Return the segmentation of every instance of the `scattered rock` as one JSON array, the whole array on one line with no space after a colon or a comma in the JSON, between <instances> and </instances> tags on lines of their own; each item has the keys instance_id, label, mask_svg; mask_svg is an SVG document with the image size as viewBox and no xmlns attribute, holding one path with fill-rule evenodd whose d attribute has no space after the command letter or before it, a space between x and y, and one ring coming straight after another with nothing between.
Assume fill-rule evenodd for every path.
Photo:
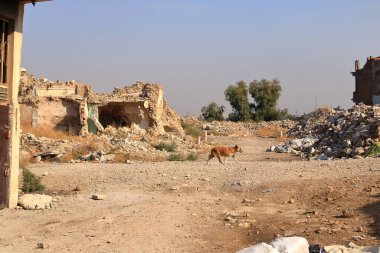
<instances>
[{"instance_id":1,"label":"scattered rock","mask_svg":"<svg viewBox=\"0 0 380 253\"><path fill-rule=\"evenodd\" d=\"M106 195L102 194L93 194L92 197L93 200L104 200L106 197Z\"/></svg>"},{"instance_id":2,"label":"scattered rock","mask_svg":"<svg viewBox=\"0 0 380 253\"><path fill-rule=\"evenodd\" d=\"M36 248L37 249L45 249L46 247L47 246L43 243L37 243Z\"/></svg>"},{"instance_id":3,"label":"scattered rock","mask_svg":"<svg viewBox=\"0 0 380 253\"><path fill-rule=\"evenodd\" d=\"M346 218L350 218L354 216L354 214L355 214L353 209L351 208L346 208L342 210L342 217Z\"/></svg>"}]
</instances>

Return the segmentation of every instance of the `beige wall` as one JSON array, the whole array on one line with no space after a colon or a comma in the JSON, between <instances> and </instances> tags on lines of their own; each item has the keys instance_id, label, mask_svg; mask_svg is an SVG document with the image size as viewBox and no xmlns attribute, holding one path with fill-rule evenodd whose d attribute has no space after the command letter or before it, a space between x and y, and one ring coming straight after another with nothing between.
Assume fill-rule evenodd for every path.
<instances>
[{"instance_id":1,"label":"beige wall","mask_svg":"<svg viewBox=\"0 0 380 253\"><path fill-rule=\"evenodd\" d=\"M60 131L69 131L74 134L79 134L81 128L79 112L79 104L71 101L61 100L56 101L40 101L37 106L30 103L26 104L21 104L20 106L22 114L21 115L21 125L22 129L27 129L31 127L37 127L42 129Z\"/></svg>"},{"instance_id":2,"label":"beige wall","mask_svg":"<svg viewBox=\"0 0 380 253\"><path fill-rule=\"evenodd\" d=\"M59 97L64 96L75 95L76 93L76 89L75 87L69 88L63 88L53 87L55 88L50 88L46 89L42 88L35 88L35 95L39 97L48 97L46 96Z\"/></svg>"}]
</instances>

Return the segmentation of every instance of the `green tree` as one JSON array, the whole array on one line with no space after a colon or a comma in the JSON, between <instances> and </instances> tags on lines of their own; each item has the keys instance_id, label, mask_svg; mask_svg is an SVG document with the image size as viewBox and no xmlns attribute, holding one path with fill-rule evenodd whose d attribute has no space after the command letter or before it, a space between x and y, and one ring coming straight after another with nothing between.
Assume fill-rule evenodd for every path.
<instances>
[{"instance_id":1,"label":"green tree","mask_svg":"<svg viewBox=\"0 0 380 253\"><path fill-rule=\"evenodd\" d=\"M213 120L219 121L223 121L224 119L223 114L225 107L223 106L218 106L215 102L211 102L208 106L204 106L201 108L202 118L208 121L215 121Z\"/></svg>"},{"instance_id":2,"label":"green tree","mask_svg":"<svg viewBox=\"0 0 380 253\"><path fill-rule=\"evenodd\" d=\"M287 117L287 109L282 110L278 110L277 107L278 100L281 94L281 89L280 80L274 79L271 81L265 79L259 80L261 81L256 80L252 81L249 86L249 92L254 101L250 106L252 110L252 115L254 120L259 121L265 120L266 121L283 119Z\"/></svg>"},{"instance_id":3,"label":"green tree","mask_svg":"<svg viewBox=\"0 0 380 253\"><path fill-rule=\"evenodd\" d=\"M245 121L250 119L251 118L251 114L249 106L248 95L248 88L247 84L243 81L239 81L234 85L230 85L225 91L225 95L226 99L230 104L233 110L233 114L230 114L229 119L235 121Z\"/></svg>"}]
</instances>

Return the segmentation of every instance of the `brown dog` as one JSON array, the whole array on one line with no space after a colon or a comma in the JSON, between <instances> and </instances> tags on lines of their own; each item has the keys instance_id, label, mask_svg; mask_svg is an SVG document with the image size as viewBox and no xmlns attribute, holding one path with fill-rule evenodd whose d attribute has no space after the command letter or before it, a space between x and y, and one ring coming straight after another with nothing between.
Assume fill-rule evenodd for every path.
<instances>
[{"instance_id":1,"label":"brown dog","mask_svg":"<svg viewBox=\"0 0 380 253\"><path fill-rule=\"evenodd\" d=\"M240 163L236 160L235 155L238 152L242 153L243 152L241 148L236 145L233 147L228 147L218 146L211 149L211 154L210 152L209 158L206 163L207 164L213 157L217 157L220 163L223 164L220 157L223 156L224 158L224 163L226 163L226 158L230 156L238 163Z\"/></svg>"}]
</instances>

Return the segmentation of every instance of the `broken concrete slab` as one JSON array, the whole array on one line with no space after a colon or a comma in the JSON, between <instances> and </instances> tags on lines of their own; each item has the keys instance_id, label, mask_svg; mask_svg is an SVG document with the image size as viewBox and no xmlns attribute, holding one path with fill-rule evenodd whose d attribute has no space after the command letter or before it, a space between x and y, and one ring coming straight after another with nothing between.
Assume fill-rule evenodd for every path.
<instances>
[{"instance_id":1,"label":"broken concrete slab","mask_svg":"<svg viewBox=\"0 0 380 253\"><path fill-rule=\"evenodd\" d=\"M25 209L28 210L48 209L52 207L52 201L53 201L52 197L48 195L32 194L25 194L21 196L20 195L18 202L19 205Z\"/></svg>"}]
</instances>

